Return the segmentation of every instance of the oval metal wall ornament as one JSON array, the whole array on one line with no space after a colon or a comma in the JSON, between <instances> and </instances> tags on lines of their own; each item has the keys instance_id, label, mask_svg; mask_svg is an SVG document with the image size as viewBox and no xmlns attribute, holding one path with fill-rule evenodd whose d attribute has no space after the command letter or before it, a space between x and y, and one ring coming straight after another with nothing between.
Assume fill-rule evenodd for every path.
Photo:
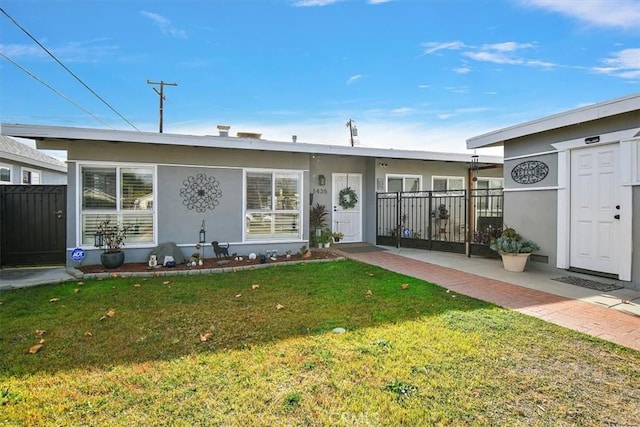
<instances>
[{"instance_id":1,"label":"oval metal wall ornament","mask_svg":"<svg viewBox=\"0 0 640 427\"><path fill-rule=\"evenodd\" d=\"M548 175L549 171L548 165L540 161L526 161L518 164L512 169L511 174L512 179L517 183L522 184L534 184L540 182Z\"/></svg>"}]
</instances>

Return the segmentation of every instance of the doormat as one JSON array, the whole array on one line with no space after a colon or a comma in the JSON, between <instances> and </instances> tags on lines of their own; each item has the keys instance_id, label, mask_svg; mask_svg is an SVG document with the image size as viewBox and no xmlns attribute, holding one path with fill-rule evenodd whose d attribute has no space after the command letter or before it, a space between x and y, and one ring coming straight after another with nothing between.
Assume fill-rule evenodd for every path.
<instances>
[{"instance_id":1,"label":"doormat","mask_svg":"<svg viewBox=\"0 0 640 427\"><path fill-rule=\"evenodd\" d=\"M614 283L604 283L578 277L572 276L566 276L558 278L553 279L553 280L569 284L583 287L604 292L616 290L625 288Z\"/></svg>"},{"instance_id":2,"label":"doormat","mask_svg":"<svg viewBox=\"0 0 640 427\"><path fill-rule=\"evenodd\" d=\"M349 244L342 244L340 245L334 245L335 249L348 253L362 253L373 252L384 251L387 249L380 248L376 246L372 245L368 245L356 244L357 245Z\"/></svg>"}]
</instances>

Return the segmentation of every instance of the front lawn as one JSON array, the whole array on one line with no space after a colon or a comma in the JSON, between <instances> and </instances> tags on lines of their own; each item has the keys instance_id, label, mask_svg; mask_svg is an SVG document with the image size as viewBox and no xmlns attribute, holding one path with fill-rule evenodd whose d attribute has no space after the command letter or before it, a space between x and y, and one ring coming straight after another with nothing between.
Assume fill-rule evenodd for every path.
<instances>
[{"instance_id":1,"label":"front lawn","mask_svg":"<svg viewBox=\"0 0 640 427\"><path fill-rule=\"evenodd\" d=\"M432 284L361 263L345 261L279 266L233 273L140 279L119 277L0 292L0 424L12 425L247 426L303 425L307 426L470 425L637 425L640 415L640 353L443 289ZM333 333L334 328L345 328L345 333Z\"/></svg>"}]
</instances>

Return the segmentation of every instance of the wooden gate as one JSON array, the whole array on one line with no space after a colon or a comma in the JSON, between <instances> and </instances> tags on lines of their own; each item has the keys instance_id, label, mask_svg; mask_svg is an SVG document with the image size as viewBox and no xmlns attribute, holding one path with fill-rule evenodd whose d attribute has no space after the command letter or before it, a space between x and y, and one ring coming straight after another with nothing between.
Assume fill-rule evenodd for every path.
<instances>
[{"instance_id":1,"label":"wooden gate","mask_svg":"<svg viewBox=\"0 0 640 427\"><path fill-rule=\"evenodd\" d=\"M0 267L34 266L51 265L64 265L66 252L66 199L67 187L63 185L36 185L32 186L24 185L1 185L0 190Z\"/></svg>"}]
</instances>

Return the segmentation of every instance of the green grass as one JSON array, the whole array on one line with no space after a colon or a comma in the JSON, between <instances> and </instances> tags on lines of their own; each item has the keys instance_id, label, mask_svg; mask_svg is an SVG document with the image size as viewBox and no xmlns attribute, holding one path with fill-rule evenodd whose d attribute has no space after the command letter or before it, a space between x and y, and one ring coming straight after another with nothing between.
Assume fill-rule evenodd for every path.
<instances>
[{"instance_id":1,"label":"green grass","mask_svg":"<svg viewBox=\"0 0 640 427\"><path fill-rule=\"evenodd\" d=\"M8 291L0 293L0 425L207 425L242 426L265 425L345 426L410 425L635 425L640 419L640 353L451 292L432 284L364 264L342 261L281 266L233 273L148 279L116 278ZM30 347L40 342L34 331L46 330L44 346L35 354L27 354ZM331 332L335 327L345 327L344 335ZM116 311L113 317L104 316L111 308Z\"/></svg>"}]
</instances>

